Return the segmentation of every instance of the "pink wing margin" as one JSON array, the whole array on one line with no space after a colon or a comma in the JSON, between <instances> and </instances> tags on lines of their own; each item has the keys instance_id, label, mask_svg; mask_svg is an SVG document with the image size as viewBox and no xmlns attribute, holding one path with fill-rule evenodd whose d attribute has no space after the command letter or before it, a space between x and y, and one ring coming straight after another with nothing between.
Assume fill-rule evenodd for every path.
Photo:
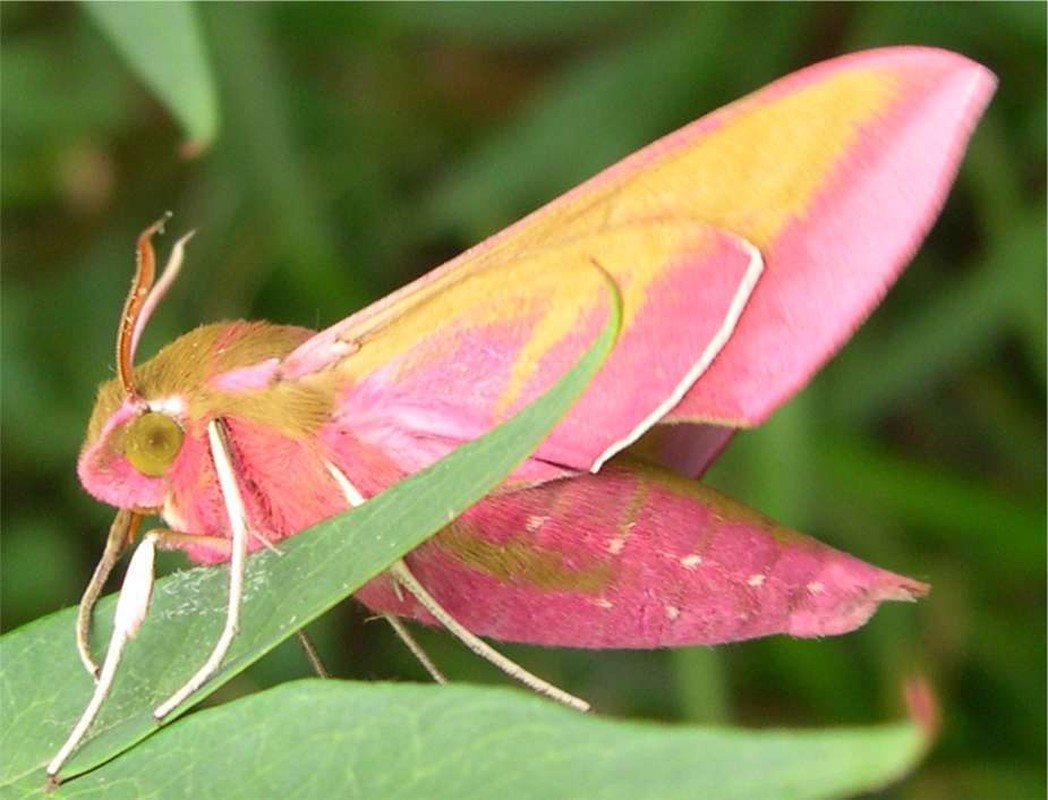
<instances>
[{"instance_id":1,"label":"pink wing margin","mask_svg":"<svg viewBox=\"0 0 1048 800\"><path fill-rule=\"evenodd\" d=\"M684 420L746 426L758 424L809 380L879 303L917 249L941 209L974 128L996 87L996 77L984 67L955 53L925 48L893 48L862 53L819 64L778 81L761 93L769 98L803 89L837 70L872 69L890 75L895 85L895 99L859 130L854 142L834 166L808 207L796 210L792 218L772 240L760 244L768 266L733 337L707 373L665 420L669 422Z\"/></svg>"}]
</instances>

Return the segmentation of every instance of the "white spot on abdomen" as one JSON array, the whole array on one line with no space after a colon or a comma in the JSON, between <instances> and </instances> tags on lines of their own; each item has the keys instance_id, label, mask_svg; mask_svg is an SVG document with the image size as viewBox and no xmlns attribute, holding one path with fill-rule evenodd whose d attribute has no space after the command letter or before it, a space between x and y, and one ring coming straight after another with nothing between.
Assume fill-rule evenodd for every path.
<instances>
[{"instance_id":1,"label":"white spot on abdomen","mask_svg":"<svg viewBox=\"0 0 1048 800\"><path fill-rule=\"evenodd\" d=\"M702 563L703 560L701 556L697 554L691 554L680 559L680 563L685 569L692 570Z\"/></svg>"},{"instance_id":2,"label":"white spot on abdomen","mask_svg":"<svg viewBox=\"0 0 1048 800\"><path fill-rule=\"evenodd\" d=\"M528 532L533 533L538 530L548 521L549 517L544 515L529 515L526 521L525 527Z\"/></svg>"},{"instance_id":3,"label":"white spot on abdomen","mask_svg":"<svg viewBox=\"0 0 1048 800\"><path fill-rule=\"evenodd\" d=\"M765 575L761 574L753 574L747 581L747 585L751 587L759 587L764 583L765 579Z\"/></svg>"}]
</instances>

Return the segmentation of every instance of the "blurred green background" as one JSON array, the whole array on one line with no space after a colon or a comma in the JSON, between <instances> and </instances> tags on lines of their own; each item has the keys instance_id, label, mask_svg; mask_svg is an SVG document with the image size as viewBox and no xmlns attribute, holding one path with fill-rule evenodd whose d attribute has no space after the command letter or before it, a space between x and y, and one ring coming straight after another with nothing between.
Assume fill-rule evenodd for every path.
<instances>
[{"instance_id":1,"label":"blurred green background","mask_svg":"<svg viewBox=\"0 0 1048 800\"><path fill-rule=\"evenodd\" d=\"M143 355L202 321L241 316L322 327L430 268L654 138L770 80L816 60L870 46L918 42L956 49L990 66L1001 78L1000 90L978 132L943 216L917 258L874 317L810 387L759 430L742 434L707 479L758 508L874 563L930 581L935 591L920 604L887 606L858 634L820 642L779 639L671 652L589 652L504 648L528 667L615 715L761 726L876 722L901 714L900 683L916 670L929 676L941 700L944 726L936 748L920 771L887 797L1044 797L1045 765L1045 4L561 5L206 5L185 16L194 28L161 31L168 43L197 32L210 71L188 62L159 80L160 94L213 84L218 112L214 146L192 159L179 123L135 75L97 22L78 5L5 3L0 7L2 88L2 599L5 630L76 601L99 554L111 513L80 490L73 467L96 384L112 373L115 326L130 274L136 233L168 208L175 213L170 233L197 228L184 273L143 340ZM329 667L340 677L422 679L422 673L383 624L368 624L360 608L348 604L313 629ZM442 634L425 631L420 638L454 680L502 680ZM308 672L300 652L288 645L225 690L226 697Z\"/></svg>"}]
</instances>

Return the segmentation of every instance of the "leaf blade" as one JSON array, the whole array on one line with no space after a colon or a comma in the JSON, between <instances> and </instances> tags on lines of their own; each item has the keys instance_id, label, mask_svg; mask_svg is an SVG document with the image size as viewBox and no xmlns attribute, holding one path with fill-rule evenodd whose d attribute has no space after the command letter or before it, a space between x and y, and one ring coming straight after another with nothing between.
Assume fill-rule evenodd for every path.
<instances>
[{"instance_id":1,"label":"leaf blade","mask_svg":"<svg viewBox=\"0 0 1048 800\"><path fill-rule=\"evenodd\" d=\"M906 772L923 752L926 742L915 722L901 722L864 728L837 728L820 731L773 730L754 732L713 728L670 727L581 715L524 693L503 688L374 684L308 680L289 684L203 712L69 786L78 796L135 797L284 797L487 798L492 796L562 798L710 798L714 800L772 797L794 800L847 796L882 786Z\"/></svg>"}]
</instances>

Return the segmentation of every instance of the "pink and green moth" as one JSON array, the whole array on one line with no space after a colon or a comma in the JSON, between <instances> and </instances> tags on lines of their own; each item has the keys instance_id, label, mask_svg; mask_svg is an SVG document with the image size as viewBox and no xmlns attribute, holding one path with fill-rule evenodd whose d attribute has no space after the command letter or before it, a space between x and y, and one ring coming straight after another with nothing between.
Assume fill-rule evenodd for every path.
<instances>
[{"instance_id":1,"label":"pink and green moth","mask_svg":"<svg viewBox=\"0 0 1048 800\"><path fill-rule=\"evenodd\" d=\"M159 514L166 526L143 536L127 572L114 635L92 704L47 773L54 777L91 724L124 644L146 614L154 547L177 548L204 565L231 561L229 619L222 637L196 677L154 713L160 720L214 674L235 631L244 557L374 496L508 418L551 386L579 356L604 322L604 282L610 274L623 300L623 326L615 348L578 402L533 455L496 491L356 594L360 602L389 620L414 649L401 618L440 625L529 685L579 708L586 705L506 661L477 637L584 648L641 648L720 643L777 634L817 638L861 627L883 600L911 600L927 591L925 584L885 571L779 525L696 481L737 429L757 425L807 381L875 307L933 222L995 81L985 68L959 55L929 48L901 47L857 53L798 71L659 140L422 278L321 332L263 322L219 322L195 329L133 367L137 337L180 266L186 236L176 244L160 282L153 288L153 225L138 238L139 269L121 319L115 379L101 386L78 463L79 478L92 496L119 508L102 561L82 601L77 641L86 667L98 674L86 640L91 608L116 559L131 545L144 515Z\"/></svg>"}]
</instances>

